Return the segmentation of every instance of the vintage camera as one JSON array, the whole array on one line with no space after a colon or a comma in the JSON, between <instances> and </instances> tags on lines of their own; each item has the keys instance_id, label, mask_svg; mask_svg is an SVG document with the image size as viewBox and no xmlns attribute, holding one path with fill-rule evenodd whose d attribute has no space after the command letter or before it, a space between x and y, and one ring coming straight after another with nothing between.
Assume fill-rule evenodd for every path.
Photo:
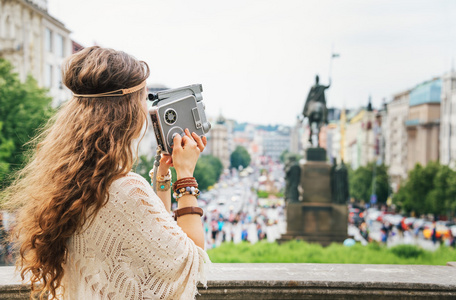
<instances>
[{"instance_id":1,"label":"vintage camera","mask_svg":"<svg viewBox=\"0 0 456 300\"><path fill-rule=\"evenodd\" d=\"M196 84L179 88L160 91L156 93L150 93L147 98L153 102L152 106L149 110L156 139L163 152L168 154L172 154L172 148L173 138L175 134L185 135L184 129L188 128L190 132L194 132L200 136L205 134L210 130L211 126L206 117L204 104L202 100L202 84Z\"/></svg>"}]
</instances>

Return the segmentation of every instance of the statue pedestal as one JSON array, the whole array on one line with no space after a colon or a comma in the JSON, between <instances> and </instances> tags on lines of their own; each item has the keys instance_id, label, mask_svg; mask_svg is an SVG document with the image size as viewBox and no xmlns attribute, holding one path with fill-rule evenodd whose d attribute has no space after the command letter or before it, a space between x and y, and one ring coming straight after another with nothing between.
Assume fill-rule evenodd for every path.
<instances>
[{"instance_id":1,"label":"statue pedestal","mask_svg":"<svg viewBox=\"0 0 456 300\"><path fill-rule=\"evenodd\" d=\"M348 237L347 233L348 221L348 208L346 204L340 204L332 203L331 184L331 168L330 164L323 160L313 161L308 160L301 164L301 179L300 186L302 190L301 202L288 202L286 206L287 222L287 232L279 239L279 243L296 239L311 242L317 242L325 246L333 242L342 242ZM326 151L320 148L316 151ZM317 155L320 158L322 154Z\"/></svg>"},{"instance_id":2,"label":"statue pedestal","mask_svg":"<svg viewBox=\"0 0 456 300\"><path fill-rule=\"evenodd\" d=\"M303 240L309 242L316 242L326 246L334 242L342 243L348 237L347 233L348 219L347 205L343 204L324 203L288 203L286 208L287 214L287 232L279 240L280 243L292 240Z\"/></svg>"}]
</instances>

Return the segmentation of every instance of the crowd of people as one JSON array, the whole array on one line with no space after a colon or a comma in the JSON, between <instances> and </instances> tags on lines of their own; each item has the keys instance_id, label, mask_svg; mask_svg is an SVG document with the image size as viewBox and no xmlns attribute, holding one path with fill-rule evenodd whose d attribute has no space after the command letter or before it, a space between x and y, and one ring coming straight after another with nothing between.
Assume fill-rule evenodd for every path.
<instances>
[{"instance_id":1,"label":"crowd of people","mask_svg":"<svg viewBox=\"0 0 456 300\"><path fill-rule=\"evenodd\" d=\"M3 266L12 265L15 263L13 255L13 246L9 237L10 237L10 233L12 232L12 228L8 228L8 226L4 226L5 224L3 216L4 214L8 215L8 213L6 213L0 212L0 266Z\"/></svg>"},{"instance_id":2,"label":"crowd of people","mask_svg":"<svg viewBox=\"0 0 456 300\"><path fill-rule=\"evenodd\" d=\"M435 221L427 220L423 218L408 218L398 214L387 213L370 209L372 210L366 210L359 214L363 217L349 219L351 223L356 226L359 231L360 236L367 242L375 241L380 242L386 245L399 243L408 244L419 244L425 242L432 242L433 248L443 245L454 247L456 246L456 240L452 229Z\"/></svg>"},{"instance_id":3,"label":"crowd of people","mask_svg":"<svg viewBox=\"0 0 456 300\"><path fill-rule=\"evenodd\" d=\"M247 209L236 213L232 210L225 214L216 209L207 213L204 217L204 227L206 234L206 249L214 248L225 242L231 242L238 243L243 241L247 241L253 244L262 240L273 242L279 238L285 232L286 226L284 219L284 211L283 206L273 206L269 207L263 207Z\"/></svg>"}]
</instances>

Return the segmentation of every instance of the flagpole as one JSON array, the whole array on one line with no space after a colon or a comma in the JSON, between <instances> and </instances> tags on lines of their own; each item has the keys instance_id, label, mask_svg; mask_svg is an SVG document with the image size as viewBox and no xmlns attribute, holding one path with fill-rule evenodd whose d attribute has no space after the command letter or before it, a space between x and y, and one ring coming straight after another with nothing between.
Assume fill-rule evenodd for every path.
<instances>
[{"instance_id":1,"label":"flagpole","mask_svg":"<svg viewBox=\"0 0 456 300\"><path fill-rule=\"evenodd\" d=\"M329 69L329 85L333 84L332 83L331 81L332 67L332 62L334 58L338 58L340 55L338 53L334 53L334 46L332 46L330 62ZM327 104L328 109L329 107L329 99L328 95L326 100Z\"/></svg>"}]
</instances>

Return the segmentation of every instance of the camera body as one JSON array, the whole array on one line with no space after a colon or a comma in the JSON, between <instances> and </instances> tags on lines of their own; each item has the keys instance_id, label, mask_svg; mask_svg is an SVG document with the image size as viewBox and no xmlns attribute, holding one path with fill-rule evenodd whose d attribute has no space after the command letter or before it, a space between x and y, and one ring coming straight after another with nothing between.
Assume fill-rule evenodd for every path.
<instances>
[{"instance_id":1,"label":"camera body","mask_svg":"<svg viewBox=\"0 0 456 300\"><path fill-rule=\"evenodd\" d=\"M200 136L204 135L210 130L211 126L206 117L204 104L202 100L202 84L196 84L179 88L160 91L156 93L150 93L147 98L153 102L152 106L149 110L157 143L161 148L163 153L172 154L172 150L173 138L175 134L185 135L184 131L187 127L190 132L194 132Z\"/></svg>"}]
</instances>

